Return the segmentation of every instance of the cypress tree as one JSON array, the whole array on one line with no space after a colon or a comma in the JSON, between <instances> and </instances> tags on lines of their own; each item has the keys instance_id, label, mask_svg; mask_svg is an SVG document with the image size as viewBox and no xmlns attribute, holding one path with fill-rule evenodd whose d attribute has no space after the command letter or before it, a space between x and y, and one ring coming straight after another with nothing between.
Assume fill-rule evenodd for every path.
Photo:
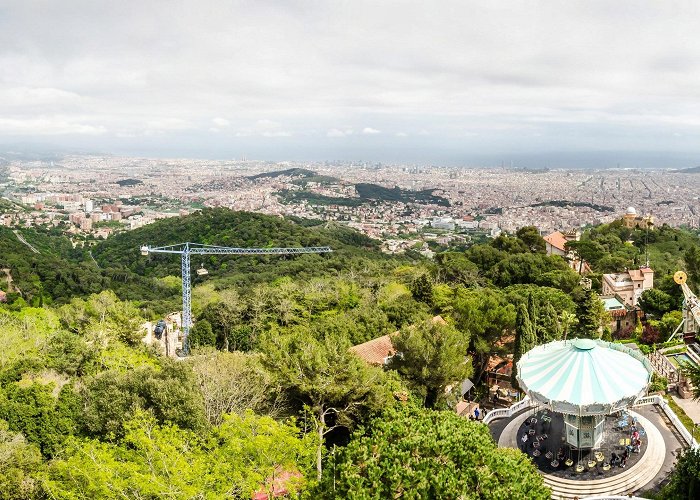
<instances>
[{"instance_id":1,"label":"cypress tree","mask_svg":"<svg viewBox=\"0 0 700 500\"><path fill-rule=\"evenodd\" d=\"M586 290L582 298L578 303L576 313L579 322L573 326L572 331L575 336L582 338L600 338L601 334L600 330L603 308L602 304L595 292L591 290Z\"/></svg>"},{"instance_id":2,"label":"cypress tree","mask_svg":"<svg viewBox=\"0 0 700 500\"><path fill-rule=\"evenodd\" d=\"M529 317L532 329L534 333L536 339L540 339L544 336L542 330L542 326L540 316L540 309L539 304L537 300L532 293L528 293L527 310Z\"/></svg>"},{"instance_id":3,"label":"cypress tree","mask_svg":"<svg viewBox=\"0 0 700 500\"><path fill-rule=\"evenodd\" d=\"M514 387L518 385L516 379L517 371L517 363L525 353L537 345L537 338L529 314L528 309L524 303L520 303L516 310L515 340L512 377Z\"/></svg>"},{"instance_id":4,"label":"cypress tree","mask_svg":"<svg viewBox=\"0 0 700 500\"><path fill-rule=\"evenodd\" d=\"M557 313L553 305L549 301L542 311L539 324L540 328L538 338L539 343L546 343L555 340L560 340L562 337L562 330Z\"/></svg>"}]
</instances>

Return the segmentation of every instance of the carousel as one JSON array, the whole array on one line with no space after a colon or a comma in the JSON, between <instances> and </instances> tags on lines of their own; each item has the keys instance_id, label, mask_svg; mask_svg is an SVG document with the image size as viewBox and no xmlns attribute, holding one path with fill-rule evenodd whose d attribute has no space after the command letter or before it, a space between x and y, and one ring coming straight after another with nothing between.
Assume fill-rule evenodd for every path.
<instances>
[{"instance_id":1,"label":"carousel","mask_svg":"<svg viewBox=\"0 0 700 500\"><path fill-rule=\"evenodd\" d=\"M566 442L572 447L578 449L597 448L603 440L606 416L621 412L634 403L636 399L645 395L653 370L649 362L642 354L621 344L589 339L575 339L563 341L556 341L538 346L527 352L517 363L517 381L530 398L544 408L563 417Z\"/></svg>"}]
</instances>

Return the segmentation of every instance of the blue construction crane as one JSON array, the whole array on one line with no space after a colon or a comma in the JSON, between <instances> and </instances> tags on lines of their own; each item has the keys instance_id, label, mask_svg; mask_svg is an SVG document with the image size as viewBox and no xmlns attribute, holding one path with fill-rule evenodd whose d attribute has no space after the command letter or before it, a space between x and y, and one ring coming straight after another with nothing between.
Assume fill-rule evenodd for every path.
<instances>
[{"instance_id":1,"label":"blue construction crane","mask_svg":"<svg viewBox=\"0 0 700 500\"><path fill-rule=\"evenodd\" d=\"M191 298L190 255L290 255L320 253L327 253L333 251L328 247L301 247L279 248L239 248L207 245L187 242L181 244L158 247L142 246L140 250L142 255L146 256L152 253L181 254L182 292L182 302L183 306L182 319L182 327L183 335L182 346L184 355L188 355L189 347L187 341L191 324ZM208 273L203 267L196 271L200 276Z\"/></svg>"}]
</instances>

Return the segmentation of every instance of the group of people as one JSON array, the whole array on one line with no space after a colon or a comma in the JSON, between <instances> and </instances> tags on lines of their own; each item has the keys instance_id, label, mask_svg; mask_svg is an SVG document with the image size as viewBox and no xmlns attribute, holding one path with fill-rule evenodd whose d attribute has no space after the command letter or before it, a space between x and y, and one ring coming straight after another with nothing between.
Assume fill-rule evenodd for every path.
<instances>
[{"instance_id":1,"label":"group of people","mask_svg":"<svg viewBox=\"0 0 700 500\"><path fill-rule=\"evenodd\" d=\"M611 455L610 466L618 466L622 468L625 468L630 455L630 451L627 447L621 456L614 452L613 451Z\"/></svg>"},{"instance_id":2,"label":"group of people","mask_svg":"<svg viewBox=\"0 0 700 500\"><path fill-rule=\"evenodd\" d=\"M619 455L614 452L612 453L610 463L611 466L618 466L622 468L626 467L627 460L629 459L631 453L640 453L642 442L640 437L640 433L637 428L637 422L635 420L631 428L630 444L626 445L623 453Z\"/></svg>"}]
</instances>

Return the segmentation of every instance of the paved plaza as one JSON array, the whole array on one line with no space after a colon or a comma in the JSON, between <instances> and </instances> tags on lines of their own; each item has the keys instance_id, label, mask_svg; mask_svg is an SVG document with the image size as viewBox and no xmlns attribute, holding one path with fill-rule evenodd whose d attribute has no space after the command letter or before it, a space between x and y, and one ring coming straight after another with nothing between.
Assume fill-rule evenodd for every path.
<instances>
[{"instance_id":1,"label":"paved plaza","mask_svg":"<svg viewBox=\"0 0 700 500\"><path fill-rule=\"evenodd\" d=\"M552 419L548 426L542 427L542 409L535 407L520 412L509 419L496 420L489 425L492 434L499 446L519 449L528 454L540 470L553 492L553 498L572 499L577 496L581 498L589 495L612 494L648 493L657 491L672 470L678 455L686 445L669 423L664 413L654 405L634 408L630 414L635 416L644 432L643 444L639 454L631 453L625 468L613 467L603 471L603 464L609 461L612 452L622 453L626 444L620 444L620 439L626 439L632 429L620 429L616 424L620 421L612 417L606 423L606 436L602 448L582 451L580 462L578 452L562 445L560 424L556 423L557 419L549 412ZM523 447L522 434L534 428L536 435L548 434L539 447L546 451L533 455L535 447L531 445ZM559 464L555 467L550 466L561 448L565 449L565 460L571 456L573 463L569 466ZM580 473L575 473L575 466L578 462L585 464L585 470ZM596 450L604 453L604 461L599 461L595 455ZM534 415L538 420L534 426L527 424ZM589 461L595 461L591 468L587 465ZM551 448L552 458L546 458Z\"/></svg>"}]
</instances>

